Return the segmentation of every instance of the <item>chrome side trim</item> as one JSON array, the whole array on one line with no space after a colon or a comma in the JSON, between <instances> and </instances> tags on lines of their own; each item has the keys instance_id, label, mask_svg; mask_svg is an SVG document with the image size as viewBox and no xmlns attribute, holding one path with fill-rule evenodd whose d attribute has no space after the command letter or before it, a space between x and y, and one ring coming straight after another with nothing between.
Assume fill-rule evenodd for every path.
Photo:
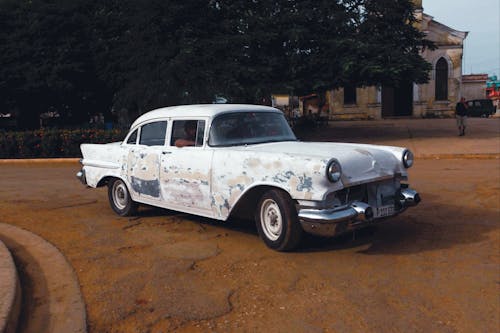
<instances>
[{"instance_id":1,"label":"chrome side trim","mask_svg":"<svg viewBox=\"0 0 500 333\"><path fill-rule=\"evenodd\" d=\"M82 164L86 166L97 167L112 169L119 169L120 167L121 166L117 163L102 161L91 160L83 159L82 162Z\"/></svg>"}]
</instances>

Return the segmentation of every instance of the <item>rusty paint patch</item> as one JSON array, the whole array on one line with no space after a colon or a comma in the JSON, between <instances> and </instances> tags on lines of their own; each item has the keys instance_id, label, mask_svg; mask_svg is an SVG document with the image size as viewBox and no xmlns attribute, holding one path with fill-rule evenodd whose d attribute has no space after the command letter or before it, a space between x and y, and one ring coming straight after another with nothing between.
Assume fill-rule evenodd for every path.
<instances>
[{"instance_id":1,"label":"rusty paint patch","mask_svg":"<svg viewBox=\"0 0 500 333\"><path fill-rule=\"evenodd\" d=\"M132 176L131 179L131 185L134 191L140 194L142 194L157 198L159 198L160 194L160 183L158 179L152 180L145 180Z\"/></svg>"},{"instance_id":2,"label":"rusty paint patch","mask_svg":"<svg viewBox=\"0 0 500 333\"><path fill-rule=\"evenodd\" d=\"M272 179L273 179L273 181L280 183L288 183L293 176L295 176L295 174L291 171L287 171L275 175Z\"/></svg>"},{"instance_id":3,"label":"rusty paint patch","mask_svg":"<svg viewBox=\"0 0 500 333\"><path fill-rule=\"evenodd\" d=\"M308 177L305 175L298 178L300 179L299 183L296 188L298 192L307 191L312 191L313 187L312 181L312 177Z\"/></svg>"}]
</instances>

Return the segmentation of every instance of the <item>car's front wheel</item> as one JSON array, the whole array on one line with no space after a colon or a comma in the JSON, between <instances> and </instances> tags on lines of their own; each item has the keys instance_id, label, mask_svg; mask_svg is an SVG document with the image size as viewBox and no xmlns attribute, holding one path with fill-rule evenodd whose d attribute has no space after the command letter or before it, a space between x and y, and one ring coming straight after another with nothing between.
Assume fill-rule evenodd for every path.
<instances>
[{"instance_id":1,"label":"car's front wheel","mask_svg":"<svg viewBox=\"0 0 500 333\"><path fill-rule=\"evenodd\" d=\"M108 182L108 196L111 208L120 216L129 216L135 213L138 206L136 202L132 201L130 194L126 185L121 179L114 179Z\"/></svg>"},{"instance_id":2,"label":"car's front wheel","mask_svg":"<svg viewBox=\"0 0 500 333\"><path fill-rule=\"evenodd\" d=\"M260 236L267 246L278 251L286 251L294 249L299 243L302 237L303 231L298 221L297 212L289 195L282 191L274 189L266 192L261 198L258 204L255 217L258 231Z\"/></svg>"}]
</instances>

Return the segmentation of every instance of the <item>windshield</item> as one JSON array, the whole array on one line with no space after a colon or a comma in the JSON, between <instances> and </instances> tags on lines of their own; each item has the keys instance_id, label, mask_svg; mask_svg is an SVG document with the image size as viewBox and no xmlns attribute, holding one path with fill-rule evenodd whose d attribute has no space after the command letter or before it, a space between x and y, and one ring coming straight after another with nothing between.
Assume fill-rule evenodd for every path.
<instances>
[{"instance_id":1,"label":"windshield","mask_svg":"<svg viewBox=\"0 0 500 333\"><path fill-rule=\"evenodd\" d=\"M269 142L284 141L296 141L296 138L289 126L283 114L270 112L248 112L237 112L219 115L213 120L210 132L209 143L210 146L227 146L253 144Z\"/></svg>"}]
</instances>

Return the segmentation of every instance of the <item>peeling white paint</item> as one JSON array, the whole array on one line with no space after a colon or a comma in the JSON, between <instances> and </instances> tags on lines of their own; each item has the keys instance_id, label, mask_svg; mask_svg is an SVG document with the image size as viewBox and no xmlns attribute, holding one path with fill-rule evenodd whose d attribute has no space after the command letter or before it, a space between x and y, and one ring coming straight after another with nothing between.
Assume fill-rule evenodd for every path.
<instances>
[{"instance_id":1,"label":"peeling white paint","mask_svg":"<svg viewBox=\"0 0 500 333\"><path fill-rule=\"evenodd\" d=\"M213 148L206 144L202 147L184 147L156 146L152 147L124 144L110 144L104 145L86 144L82 145L83 163L88 185L95 188L103 177L120 177L127 185L134 201L223 220L227 219L231 211L247 192L258 186L267 186L281 189L289 194L294 200L325 201L328 194L359 183L367 183L387 178L406 177L407 173L401 161L404 148L381 146L334 143L277 142L244 146ZM343 174L340 182L332 183L326 177L327 164L334 157L341 165ZM176 118L170 114L164 114L158 110L147 116L143 116L134 123L136 127L152 118L170 122ZM214 106L212 111L202 113L210 127L212 117L217 115L218 109ZM394 187L380 189L382 196L394 191Z\"/></svg>"}]
</instances>

